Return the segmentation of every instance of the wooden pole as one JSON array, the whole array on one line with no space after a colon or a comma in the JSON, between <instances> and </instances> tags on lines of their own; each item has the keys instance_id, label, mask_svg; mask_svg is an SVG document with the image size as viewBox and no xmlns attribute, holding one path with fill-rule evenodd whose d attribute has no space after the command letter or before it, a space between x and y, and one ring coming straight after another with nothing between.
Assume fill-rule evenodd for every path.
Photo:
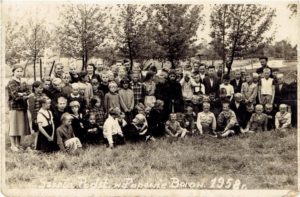
<instances>
[{"instance_id":1,"label":"wooden pole","mask_svg":"<svg viewBox=\"0 0 300 197\"><path fill-rule=\"evenodd\" d=\"M55 61L53 61L49 74L49 76L51 76L55 63Z\"/></svg>"},{"instance_id":2,"label":"wooden pole","mask_svg":"<svg viewBox=\"0 0 300 197\"><path fill-rule=\"evenodd\" d=\"M42 74L43 76L42 69L42 59L40 57L40 79L42 82Z\"/></svg>"}]
</instances>

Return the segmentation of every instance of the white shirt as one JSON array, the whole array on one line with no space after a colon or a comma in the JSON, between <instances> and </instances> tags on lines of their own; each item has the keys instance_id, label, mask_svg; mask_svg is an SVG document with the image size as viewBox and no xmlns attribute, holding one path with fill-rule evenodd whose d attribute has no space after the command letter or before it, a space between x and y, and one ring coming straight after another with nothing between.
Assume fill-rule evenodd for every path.
<instances>
[{"instance_id":1,"label":"white shirt","mask_svg":"<svg viewBox=\"0 0 300 197\"><path fill-rule=\"evenodd\" d=\"M268 80L264 78L262 78L261 81L261 94L264 95L272 95L273 78L272 80L272 78L268 78Z\"/></svg>"},{"instance_id":2,"label":"white shirt","mask_svg":"<svg viewBox=\"0 0 300 197\"><path fill-rule=\"evenodd\" d=\"M234 89L232 85L230 84L226 85L222 83L220 86L220 89L225 88L227 93L226 96L232 96L234 93Z\"/></svg>"},{"instance_id":3,"label":"white shirt","mask_svg":"<svg viewBox=\"0 0 300 197\"><path fill-rule=\"evenodd\" d=\"M41 108L38 113L37 116L37 123L42 123L42 127L45 127L49 125L48 122L48 120L44 117L46 116L49 120L50 118L50 121L53 125L53 116L50 110L45 110L42 108Z\"/></svg>"},{"instance_id":4,"label":"white shirt","mask_svg":"<svg viewBox=\"0 0 300 197\"><path fill-rule=\"evenodd\" d=\"M113 140L112 136L116 134L124 135L123 134L117 118L115 120L110 114L104 123L103 128L103 132L104 138L106 138L108 140L109 144L113 144Z\"/></svg>"}]
</instances>

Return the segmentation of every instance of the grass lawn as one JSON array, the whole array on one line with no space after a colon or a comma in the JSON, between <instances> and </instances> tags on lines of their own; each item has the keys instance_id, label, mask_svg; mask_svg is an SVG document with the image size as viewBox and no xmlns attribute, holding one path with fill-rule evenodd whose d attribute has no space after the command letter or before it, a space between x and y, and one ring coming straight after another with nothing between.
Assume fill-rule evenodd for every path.
<instances>
[{"instance_id":1,"label":"grass lawn","mask_svg":"<svg viewBox=\"0 0 300 197\"><path fill-rule=\"evenodd\" d=\"M149 143L129 144L110 150L103 145L86 147L80 154L68 155L60 153L46 154L25 152L21 153L13 153L8 149L6 153L6 183L9 188L87 188L95 187L100 188L153 188L186 189L190 188L203 189L246 189L284 189L297 190L297 129L292 129L286 133L270 132L251 134L244 134L224 139L218 139L205 136L188 137L184 139L174 139L168 138ZM27 137L24 142L26 146L33 138ZM9 141L5 146L9 148Z\"/></svg>"}]
</instances>

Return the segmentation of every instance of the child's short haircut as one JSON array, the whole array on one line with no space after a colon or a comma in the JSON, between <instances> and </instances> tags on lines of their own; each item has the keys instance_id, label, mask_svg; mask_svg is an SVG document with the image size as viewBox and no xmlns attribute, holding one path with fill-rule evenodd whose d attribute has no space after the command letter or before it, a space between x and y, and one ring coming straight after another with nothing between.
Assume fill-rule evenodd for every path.
<instances>
[{"instance_id":1,"label":"child's short haircut","mask_svg":"<svg viewBox=\"0 0 300 197\"><path fill-rule=\"evenodd\" d=\"M273 108L273 105L269 103L268 103L266 104L265 105L265 109L269 109Z\"/></svg>"},{"instance_id":2,"label":"child's short haircut","mask_svg":"<svg viewBox=\"0 0 300 197\"><path fill-rule=\"evenodd\" d=\"M115 81L111 81L110 83L109 81L108 88L114 87L117 87L117 83Z\"/></svg>"},{"instance_id":3,"label":"child's short haircut","mask_svg":"<svg viewBox=\"0 0 300 197\"><path fill-rule=\"evenodd\" d=\"M70 113L66 112L67 113L63 113L61 117L61 123L62 123L67 120L73 119L73 117Z\"/></svg>"},{"instance_id":4,"label":"child's short haircut","mask_svg":"<svg viewBox=\"0 0 300 197\"><path fill-rule=\"evenodd\" d=\"M263 110L263 105L259 104L258 103L255 107L256 110L259 109Z\"/></svg>"},{"instance_id":5,"label":"child's short haircut","mask_svg":"<svg viewBox=\"0 0 300 197\"><path fill-rule=\"evenodd\" d=\"M61 84L62 82L63 81L59 78L55 78L52 80L52 84L57 85Z\"/></svg>"},{"instance_id":6,"label":"child's short haircut","mask_svg":"<svg viewBox=\"0 0 300 197\"><path fill-rule=\"evenodd\" d=\"M229 74L228 76L227 74L223 76L223 80L230 80Z\"/></svg>"},{"instance_id":7,"label":"child's short haircut","mask_svg":"<svg viewBox=\"0 0 300 197\"><path fill-rule=\"evenodd\" d=\"M96 114L93 112L89 113L88 113L86 117L87 120L91 119L89 118L91 117L95 117L96 119Z\"/></svg>"},{"instance_id":8,"label":"child's short haircut","mask_svg":"<svg viewBox=\"0 0 300 197\"><path fill-rule=\"evenodd\" d=\"M260 58L259 56L259 60L264 59L267 61L268 61L268 57L265 56L261 56Z\"/></svg>"},{"instance_id":9,"label":"child's short haircut","mask_svg":"<svg viewBox=\"0 0 300 197\"><path fill-rule=\"evenodd\" d=\"M67 100L64 96L60 96L57 98L57 102L59 102L63 101L67 102Z\"/></svg>"},{"instance_id":10,"label":"child's short haircut","mask_svg":"<svg viewBox=\"0 0 300 197\"><path fill-rule=\"evenodd\" d=\"M177 118L176 113L170 113L169 116L170 120L173 116L173 119L175 117L176 119L176 116Z\"/></svg>"},{"instance_id":11,"label":"child's short haircut","mask_svg":"<svg viewBox=\"0 0 300 197\"><path fill-rule=\"evenodd\" d=\"M222 103L223 108L224 106L228 106L229 108L230 103L226 101Z\"/></svg>"},{"instance_id":12,"label":"child's short haircut","mask_svg":"<svg viewBox=\"0 0 300 197\"><path fill-rule=\"evenodd\" d=\"M234 98L242 98L242 94L240 93L235 93L234 96Z\"/></svg>"},{"instance_id":13,"label":"child's short haircut","mask_svg":"<svg viewBox=\"0 0 300 197\"><path fill-rule=\"evenodd\" d=\"M126 77L125 77L120 81L120 85L122 88L124 84L129 84L130 80Z\"/></svg>"},{"instance_id":14,"label":"child's short haircut","mask_svg":"<svg viewBox=\"0 0 300 197\"><path fill-rule=\"evenodd\" d=\"M279 78L283 78L285 76L281 73L280 73L278 74L277 75L277 80Z\"/></svg>"},{"instance_id":15,"label":"child's short haircut","mask_svg":"<svg viewBox=\"0 0 300 197\"><path fill-rule=\"evenodd\" d=\"M252 76L254 78L258 78L259 76L259 74L257 73L253 73Z\"/></svg>"},{"instance_id":16,"label":"child's short haircut","mask_svg":"<svg viewBox=\"0 0 300 197\"><path fill-rule=\"evenodd\" d=\"M90 101L91 107L95 107L95 105L98 101L98 99L101 103L101 98L100 97L95 95L95 96L92 97Z\"/></svg>"},{"instance_id":17,"label":"child's short haircut","mask_svg":"<svg viewBox=\"0 0 300 197\"><path fill-rule=\"evenodd\" d=\"M77 101L71 101L69 105L71 107L72 107L76 106L80 108L80 103Z\"/></svg>"},{"instance_id":18,"label":"child's short haircut","mask_svg":"<svg viewBox=\"0 0 300 197\"><path fill-rule=\"evenodd\" d=\"M206 107L210 107L210 103L208 102L204 102L203 104L203 108Z\"/></svg>"},{"instance_id":19,"label":"child's short haircut","mask_svg":"<svg viewBox=\"0 0 300 197\"><path fill-rule=\"evenodd\" d=\"M207 67L209 68L207 69L215 69L215 66L211 65Z\"/></svg>"},{"instance_id":20,"label":"child's short haircut","mask_svg":"<svg viewBox=\"0 0 300 197\"><path fill-rule=\"evenodd\" d=\"M79 89L80 87L79 83L74 83L71 85L72 89Z\"/></svg>"},{"instance_id":21,"label":"child's short haircut","mask_svg":"<svg viewBox=\"0 0 300 197\"><path fill-rule=\"evenodd\" d=\"M51 102L51 99L47 96L41 96L43 97L39 100L39 104L42 105L46 103L48 103L46 102L50 100Z\"/></svg>"},{"instance_id":22,"label":"child's short haircut","mask_svg":"<svg viewBox=\"0 0 300 197\"><path fill-rule=\"evenodd\" d=\"M285 104L281 104L280 103L279 108L282 108L287 109L288 106Z\"/></svg>"},{"instance_id":23,"label":"child's short haircut","mask_svg":"<svg viewBox=\"0 0 300 197\"><path fill-rule=\"evenodd\" d=\"M264 74L266 72L270 73L272 71L268 68L264 68L263 70Z\"/></svg>"},{"instance_id":24,"label":"child's short haircut","mask_svg":"<svg viewBox=\"0 0 300 197\"><path fill-rule=\"evenodd\" d=\"M111 115L115 115L116 116L120 115L120 109L117 107L113 107L115 108L110 108L109 113Z\"/></svg>"},{"instance_id":25,"label":"child's short haircut","mask_svg":"<svg viewBox=\"0 0 300 197\"><path fill-rule=\"evenodd\" d=\"M32 85L32 91L34 92L35 89L43 85L44 84L40 81L35 81Z\"/></svg>"}]
</instances>

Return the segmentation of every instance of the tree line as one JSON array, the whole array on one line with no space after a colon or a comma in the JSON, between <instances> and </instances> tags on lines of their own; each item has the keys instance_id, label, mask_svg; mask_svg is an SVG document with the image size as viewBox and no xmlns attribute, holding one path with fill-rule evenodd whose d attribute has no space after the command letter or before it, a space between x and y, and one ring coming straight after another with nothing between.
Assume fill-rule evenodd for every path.
<instances>
[{"instance_id":1,"label":"tree line","mask_svg":"<svg viewBox=\"0 0 300 197\"><path fill-rule=\"evenodd\" d=\"M197 42L197 34L201 34L204 24L203 5L172 4L146 5L120 5L105 7L95 4L71 4L59 7L59 23L50 30L45 20L35 18L21 24L11 22L7 19L6 28L6 64L11 65L24 61L35 62L39 57L43 57L46 50L50 50L64 57L70 57L82 61L82 70L86 66L90 58L101 58L108 64L114 64L119 58L128 59L131 65L135 62L143 63L148 60L169 61L174 69L178 65L179 61L188 59L195 56L203 47L210 56L222 59L223 68L227 67L229 73L235 57L246 57L260 53L280 54L286 54L281 58L288 58L294 54L282 53L291 47L288 42L276 44L281 46L280 50L276 47L272 48L270 44L274 38L274 33L269 36L265 34L270 31L277 10L260 5L248 4L218 4L210 6L210 36L212 41L206 46Z\"/></svg>"}]
</instances>

